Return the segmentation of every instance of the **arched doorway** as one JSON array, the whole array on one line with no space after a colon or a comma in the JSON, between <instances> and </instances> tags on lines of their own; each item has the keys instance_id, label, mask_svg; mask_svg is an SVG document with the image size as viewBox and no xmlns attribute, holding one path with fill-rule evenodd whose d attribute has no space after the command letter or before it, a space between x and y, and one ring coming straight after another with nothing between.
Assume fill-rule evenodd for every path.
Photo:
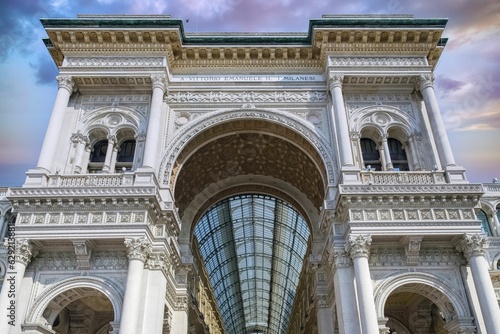
<instances>
[{"instance_id":1,"label":"arched doorway","mask_svg":"<svg viewBox=\"0 0 500 334\"><path fill-rule=\"evenodd\" d=\"M447 322L443 311L434 302L418 293L407 291L402 291L408 289L397 289L389 296L384 309L384 313L388 320L385 326L389 328L389 333L408 334L415 333L444 334L449 333L445 326Z\"/></svg>"},{"instance_id":2,"label":"arched doorway","mask_svg":"<svg viewBox=\"0 0 500 334\"><path fill-rule=\"evenodd\" d=\"M182 224L179 240L182 250L191 249L193 254L202 258L227 333L284 333L289 323L297 287L305 257L311 254L314 235L319 233L318 226L319 215L326 196L329 177L324 157L306 137L289 127L270 121L250 118L245 120L226 121L203 129L190 139L178 154L168 177L169 183Z\"/></svg>"},{"instance_id":3,"label":"arched doorway","mask_svg":"<svg viewBox=\"0 0 500 334\"><path fill-rule=\"evenodd\" d=\"M386 280L375 289L375 302L379 319L385 319L385 327L389 333L409 333L413 334L426 333L445 334L460 331L467 333L475 332L475 326L466 301L463 297L463 292L458 291L456 287L436 276L426 273L407 273L394 276Z\"/></svg>"},{"instance_id":4,"label":"arched doorway","mask_svg":"<svg viewBox=\"0 0 500 334\"><path fill-rule=\"evenodd\" d=\"M110 300L101 292L95 289L87 287L69 289L56 296L43 311L43 317L47 323L51 326L52 330L59 334L92 333L106 334L114 331L110 323L114 321L115 316L113 306Z\"/></svg>"}]
</instances>

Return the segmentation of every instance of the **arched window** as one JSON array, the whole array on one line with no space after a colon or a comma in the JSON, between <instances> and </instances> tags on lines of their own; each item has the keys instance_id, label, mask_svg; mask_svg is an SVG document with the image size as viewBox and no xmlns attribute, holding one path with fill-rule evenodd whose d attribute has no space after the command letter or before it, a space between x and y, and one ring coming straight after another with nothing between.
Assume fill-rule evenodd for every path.
<instances>
[{"instance_id":1,"label":"arched window","mask_svg":"<svg viewBox=\"0 0 500 334\"><path fill-rule=\"evenodd\" d=\"M479 210L476 214L478 219L479 220L481 224L481 228L482 232L488 235L488 236L492 236L492 234L488 219L486 214L483 210Z\"/></svg>"},{"instance_id":2,"label":"arched window","mask_svg":"<svg viewBox=\"0 0 500 334\"><path fill-rule=\"evenodd\" d=\"M408 162L405 150L404 151L403 146L399 140L392 138L388 138L387 142L392 163L394 170L405 171L409 170Z\"/></svg>"},{"instance_id":3,"label":"arched window","mask_svg":"<svg viewBox=\"0 0 500 334\"><path fill-rule=\"evenodd\" d=\"M127 140L123 142L122 142L119 149L117 157L116 167L116 171L119 172L125 167L125 168L131 170L134 159L135 149L136 145L136 141L134 140Z\"/></svg>"},{"instance_id":4,"label":"arched window","mask_svg":"<svg viewBox=\"0 0 500 334\"><path fill-rule=\"evenodd\" d=\"M360 138L360 145L362 153L363 163L367 169L369 165L372 170L380 171L382 166L381 167L380 155L378 150L374 141L368 138Z\"/></svg>"},{"instance_id":5,"label":"arched window","mask_svg":"<svg viewBox=\"0 0 500 334\"><path fill-rule=\"evenodd\" d=\"M91 173L95 173L101 171L104 165L105 160L108 147L108 140L101 140L97 142L96 142L93 147L90 156L88 169L90 174Z\"/></svg>"}]
</instances>

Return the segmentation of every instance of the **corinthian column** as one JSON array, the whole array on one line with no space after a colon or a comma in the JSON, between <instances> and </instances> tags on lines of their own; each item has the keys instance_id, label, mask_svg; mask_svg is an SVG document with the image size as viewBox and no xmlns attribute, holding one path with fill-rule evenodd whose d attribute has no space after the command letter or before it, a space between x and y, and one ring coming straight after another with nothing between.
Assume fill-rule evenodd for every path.
<instances>
[{"instance_id":1,"label":"corinthian column","mask_svg":"<svg viewBox=\"0 0 500 334\"><path fill-rule=\"evenodd\" d=\"M335 126L337 130L337 136L336 140L338 144L340 151L341 167L354 167L352 148L350 142L348 123L342 91L342 85L344 76L341 74L330 74L328 83L332 99L332 115L335 122Z\"/></svg>"},{"instance_id":2,"label":"corinthian column","mask_svg":"<svg viewBox=\"0 0 500 334\"><path fill-rule=\"evenodd\" d=\"M346 250L350 255L353 261L356 286L360 319L362 331L363 334L379 334L378 323L373 295L373 290L370 273L368 260L371 243L371 237L359 235L357 237L351 236L346 245Z\"/></svg>"},{"instance_id":3,"label":"corinthian column","mask_svg":"<svg viewBox=\"0 0 500 334\"><path fill-rule=\"evenodd\" d=\"M126 286L119 332L121 334L135 334L141 332L138 329L141 293L142 281L142 276L145 262L152 250L151 244L144 238L125 238L125 244L128 249L128 253L129 263Z\"/></svg>"},{"instance_id":4,"label":"corinthian column","mask_svg":"<svg viewBox=\"0 0 500 334\"><path fill-rule=\"evenodd\" d=\"M164 75L153 75L152 78L153 88L150 113L149 118L145 148L143 162L143 167L149 167L154 169L156 166L156 160L158 153L160 139L161 121L161 113L164 93L166 86L166 79Z\"/></svg>"},{"instance_id":5,"label":"corinthian column","mask_svg":"<svg viewBox=\"0 0 500 334\"><path fill-rule=\"evenodd\" d=\"M72 76L60 75L55 78L58 80L59 87L52 112L38 161L37 168L42 168L49 172L52 166L57 148L57 146L62 128L65 113L73 87Z\"/></svg>"},{"instance_id":6,"label":"corinthian column","mask_svg":"<svg viewBox=\"0 0 500 334\"><path fill-rule=\"evenodd\" d=\"M20 329L20 324L22 320L19 316L21 310L17 308L20 291L21 282L25 273L26 267L31 260L33 253L33 248L28 239L15 239L9 238L4 244L8 251L8 259L7 270L5 276L4 281L0 295L0 333L5 334L14 333L15 329Z\"/></svg>"},{"instance_id":7,"label":"corinthian column","mask_svg":"<svg viewBox=\"0 0 500 334\"><path fill-rule=\"evenodd\" d=\"M457 246L458 250L463 252L469 263L471 269L474 285L476 289L481 311L483 316L487 334L500 334L500 310L497 303L496 296L488 269L488 264L484 254L484 244L486 239L483 235L477 234L471 235L466 233L460 240Z\"/></svg>"},{"instance_id":8,"label":"corinthian column","mask_svg":"<svg viewBox=\"0 0 500 334\"><path fill-rule=\"evenodd\" d=\"M431 128L437 147L440 160L443 167L450 166L455 166L455 160L451 148L444 124L437 100L435 94L433 86L434 78L433 74L420 75L420 88L424 101L430 122Z\"/></svg>"}]
</instances>

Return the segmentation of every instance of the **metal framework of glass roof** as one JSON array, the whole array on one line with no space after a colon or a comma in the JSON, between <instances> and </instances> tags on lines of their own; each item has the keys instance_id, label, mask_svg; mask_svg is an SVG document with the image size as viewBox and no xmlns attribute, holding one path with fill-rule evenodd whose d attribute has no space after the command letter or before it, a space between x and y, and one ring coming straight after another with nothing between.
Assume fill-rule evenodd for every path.
<instances>
[{"instance_id":1,"label":"metal framework of glass roof","mask_svg":"<svg viewBox=\"0 0 500 334\"><path fill-rule=\"evenodd\" d=\"M252 194L236 196L223 200L212 207L201 219L196 226L194 231L227 333L258 333L273 334L284 333L287 328L307 246L310 232L306 222L293 207L279 199L268 196Z\"/></svg>"}]
</instances>

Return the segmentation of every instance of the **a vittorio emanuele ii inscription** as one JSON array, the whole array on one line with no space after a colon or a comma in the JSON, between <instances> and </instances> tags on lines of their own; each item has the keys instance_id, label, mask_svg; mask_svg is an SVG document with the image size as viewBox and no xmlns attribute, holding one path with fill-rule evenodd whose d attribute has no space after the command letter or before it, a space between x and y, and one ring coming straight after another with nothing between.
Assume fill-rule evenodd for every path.
<instances>
[{"instance_id":1,"label":"a vittorio emanuele ii inscription","mask_svg":"<svg viewBox=\"0 0 500 334\"><path fill-rule=\"evenodd\" d=\"M297 75L291 74L289 75L192 75L172 76L171 81L174 82L311 82L318 81L320 82L325 80L322 75Z\"/></svg>"}]
</instances>

